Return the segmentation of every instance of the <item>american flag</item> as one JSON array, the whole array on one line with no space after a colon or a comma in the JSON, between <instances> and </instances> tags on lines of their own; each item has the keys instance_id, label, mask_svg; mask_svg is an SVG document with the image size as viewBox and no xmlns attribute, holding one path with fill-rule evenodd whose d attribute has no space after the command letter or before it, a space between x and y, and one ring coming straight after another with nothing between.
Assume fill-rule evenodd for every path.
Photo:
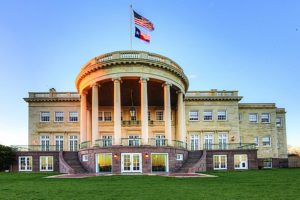
<instances>
[{"instance_id":1,"label":"american flag","mask_svg":"<svg viewBox=\"0 0 300 200\"><path fill-rule=\"evenodd\" d=\"M154 26L152 22L149 20L140 15L136 12L133 9L134 17L134 22L135 24L143 27L151 31L155 30L154 29Z\"/></svg>"}]
</instances>

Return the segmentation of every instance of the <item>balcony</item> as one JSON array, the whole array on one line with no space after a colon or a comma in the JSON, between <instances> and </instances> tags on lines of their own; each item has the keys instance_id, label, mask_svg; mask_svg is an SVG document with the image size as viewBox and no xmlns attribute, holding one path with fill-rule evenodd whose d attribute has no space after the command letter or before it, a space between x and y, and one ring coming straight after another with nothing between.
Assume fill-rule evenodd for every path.
<instances>
[{"instance_id":1,"label":"balcony","mask_svg":"<svg viewBox=\"0 0 300 200\"><path fill-rule=\"evenodd\" d=\"M252 149L256 149L256 144L252 143L230 143L226 144L226 143L224 144L204 144L203 146L203 150L241 150Z\"/></svg>"},{"instance_id":2,"label":"balcony","mask_svg":"<svg viewBox=\"0 0 300 200\"><path fill-rule=\"evenodd\" d=\"M113 140L111 139L97 139L95 142L95 147L108 147L112 146Z\"/></svg>"},{"instance_id":3,"label":"balcony","mask_svg":"<svg viewBox=\"0 0 300 200\"><path fill-rule=\"evenodd\" d=\"M38 151L70 151L77 151L79 149L79 145L74 146L70 149L65 149L59 146L53 145L14 145L10 147L14 148L17 151L25 151L29 152Z\"/></svg>"}]
</instances>

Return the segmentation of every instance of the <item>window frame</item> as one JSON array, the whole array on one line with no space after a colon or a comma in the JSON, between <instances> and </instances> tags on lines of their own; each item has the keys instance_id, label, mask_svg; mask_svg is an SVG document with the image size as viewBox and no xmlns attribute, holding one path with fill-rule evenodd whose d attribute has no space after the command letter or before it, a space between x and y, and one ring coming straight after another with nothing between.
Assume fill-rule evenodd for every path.
<instances>
[{"instance_id":1,"label":"window frame","mask_svg":"<svg viewBox=\"0 0 300 200\"><path fill-rule=\"evenodd\" d=\"M199 121L199 118L200 114L199 116L199 110L190 110L189 113L189 121ZM197 116L194 116L190 114L192 113L196 113Z\"/></svg>"},{"instance_id":2,"label":"window frame","mask_svg":"<svg viewBox=\"0 0 300 200\"><path fill-rule=\"evenodd\" d=\"M249 164L248 155L246 154L234 154L234 169L241 170L245 170L249 169ZM240 161L239 164L239 167L236 167L236 158L237 156ZM240 167L242 162L245 162L246 164L247 165L243 168L244 167ZM246 161L242 161L242 157L245 156L246 156Z\"/></svg>"},{"instance_id":3,"label":"window frame","mask_svg":"<svg viewBox=\"0 0 300 200\"><path fill-rule=\"evenodd\" d=\"M64 111L54 111L54 122L61 123L63 123L65 119L64 115ZM57 116L55 115L58 113L62 113L63 114L62 119L63 120L57 120ZM62 116L58 117L59 118Z\"/></svg>"},{"instance_id":4,"label":"window frame","mask_svg":"<svg viewBox=\"0 0 300 200\"><path fill-rule=\"evenodd\" d=\"M45 123L50 122L50 111L40 111L40 122ZM42 120L42 116L43 118L42 113L48 113L48 121L46 121Z\"/></svg>"},{"instance_id":5,"label":"window frame","mask_svg":"<svg viewBox=\"0 0 300 200\"><path fill-rule=\"evenodd\" d=\"M47 172L50 171L54 171L54 158L53 156L40 156L39 159L40 168L39 168L41 172L45 172L43 171ZM46 165L46 169L42 169L42 158L45 158ZM49 158L51 157L52 159L52 164L51 162L49 166ZM51 166L50 170L49 167L50 166Z\"/></svg>"},{"instance_id":6,"label":"window frame","mask_svg":"<svg viewBox=\"0 0 300 200\"><path fill-rule=\"evenodd\" d=\"M220 121L227 121L227 110L218 110L217 113L217 120ZM224 115L219 115L220 112L224 112L226 114ZM225 119L222 119L222 117L224 117L225 115Z\"/></svg>"},{"instance_id":7,"label":"window frame","mask_svg":"<svg viewBox=\"0 0 300 200\"><path fill-rule=\"evenodd\" d=\"M282 117L276 117L276 127L278 128L282 127ZM279 119L279 123L278 121Z\"/></svg>"},{"instance_id":8,"label":"window frame","mask_svg":"<svg viewBox=\"0 0 300 200\"><path fill-rule=\"evenodd\" d=\"M272 140L271 136L263 136L262 141L262 146L265 147L271 147L271 140ZM264 143L264 141L265 143L264 138L269 138L269 145L265 145Z\"/></svg>"},{"instance_id":9,"label":"window frame","mask_svg":"<svg viewBox=\"0 0 300 200\"><path fill-rule=\"evenodd\" d=\"M68 122L75 123L75 122L79 122L79 113L76 111L70 111L69 113ZM76 113L77 114L76 118L77 116L77 120L76 121L72 120L71 120L71 113ZM75 117L73 116L72 116L73 118Z\"/></svg>"},{"instance_id":10,"label":"window frame","mask_svg":"<svg viewBox=\"0 0 300 200\"><path fill-rule=\"evenodd\" d=\"M228 164L227 165L228 160L227 159L227 155L213 155L213 169L216 170L227 170ZM222 168L222 162L221 157L225 157L225 166L226 167ZM218 162L219 164L217 168L216 166L215 161L215 157L218 157Z\"/></svg>"},{"instance_id":11,"label":"window frame","mask_svg":"<svg viewBox=\"0 0 300 200\"><path fill-rule=\"evenodd\" d=\"M248 117L248 121L251 123L258 123L258 113L249 113ZM252 116L256 116L256 120L254 122L251 117L250 118L251 114Z\"/></svg>"},{"instance_id":12,"label":"window frame","mask_svg":"<svg viewBox=\"0 0 300 200\"><path fill-rule=\"evenodd\" d=\"M213 119L213 110L207 110L203 111L203 121L212 121ZM211 115L207 115L205 114L209 113L210 111ZM206 119L206 117L210 117L210 119Z\"/></svg>"},{"instance_id":13,"label":"window frame","mask_svg":"<svg viewBox=\"0 0 300 200\"><path fill-rule=\"evenodd\" d=\"M273 168L272 158L266 158L264 159L263 160L263 168L265 169L269 169ZM269 163L270 165L271 166L267 166L264 164Z\"/></svg>"},{"instance_id":14,"label":"window frame","mask_svg":"<svg viewBox=\"0 0 300 200\"><path fill-rule=\"evenodd\" d=\"M32 156L20 156L19 155L18 160L19 167L18 167L20 172L28 172L33 171L33 160ZM21 158L25 158L25 169L21 169ZM29 159L29 168L27 164L27 163L27 159Z\"/></svg>"},{"instance_id":15,"label":"window frame","mask_svg":"<svg viewBox=\"0 0 300 200\"><path fill-rule=\"evenodd\" d=\"M269 113L261 113L261 121L260 119L261 123L270 123L271 119L271 114ZM262 116L266 115L269 117L266 118ZM267 119L267 121L262 121L266 119Z\"/></svg>"},{"instance_id":16,"label":"window frame","mask_svg":"<svg viewBox=\"0 0 300 200\"><path fill-rule=\"evenodd\" d=\"M155 113L155 120L158 121L164 121L164 110L156 110ZM161 113L162 118L160 119L158 119L158 115L159 117L158 113Z\"/></svg>"},{"instance_id":17,"label":"window frame","mask_svg":"<svg viewBox=\"0 0 300 200\"><path fill-rule=\"evenodd\" d=\"M255 147L259 147L259 138L260 137L256 136L255 135L253 143L257 146ZM257 138L257 142L256 140Z\"/></svg>"}]
</instances>

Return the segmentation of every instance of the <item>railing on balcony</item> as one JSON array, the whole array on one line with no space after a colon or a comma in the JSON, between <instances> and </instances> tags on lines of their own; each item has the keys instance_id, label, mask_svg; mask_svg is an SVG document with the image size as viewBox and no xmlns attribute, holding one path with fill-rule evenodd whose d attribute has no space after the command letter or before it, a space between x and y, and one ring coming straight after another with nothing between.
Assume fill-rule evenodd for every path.
<instances>
[{"instance_id":1,"label":"railing on balcony","mask_svg":"<svg viewBox=\"0 0 300 200\"><path fill-rule=\"evenodd\" d=\"M223 143L221 144L204 144L203 147L204 150L230 150L247 149L256 149L256 144L252 143Z\"/></svg>"},{"instance_id":2,"label":"railing on balcony","mask_svg":"<svg viewBox=\"0 0 300 200\"><path fill-rule=\"evenodd\" d=\"M141 126L141 121L131 120L123 120L122 123L123 126Z\"/></svg>"},{"instance_id":3,"label":"railing on balcony","mask_svg":"<svg viewBox=\"0 0 300 200\"><path fill-rule=\"evenodd\" d=\"M111 140L113 139L98 139L96 140L95 141L95 146L98 147L108 147L112 146L113 141Z\"/></svg>"},{"instance_id":4,"label":"railing on balcony","mask_svg":"<svg viewBox=\"0 0 300 200\"><path fill-rule=\"evenodd\" d=\"M187 147L187 143L181 141L175 140L168 141L170 140L163 138L150 138L148 144L149 142L149 145L158 147L163 146L170 146L178 148L182 148L186 149Z\"/></svg>"},{"instance_id":5,"label":"railing on balcony","mask_svg":"<svg viewBox=\"0 0 300 200\"><path fill-rule=\"evenodd\" d=\"M14 145L10 147L14 148L17 151L63 151L63 148L59 148L59 146L53 145L43 145L45 146L39 145Z\"/></svg>"},{"instance_id":6,"label":"railing on balcony","mask_svg":"<svg viewBox=\"0 0 300 200\"><path fill-rule=\"evenodd\" d=\"M87 141L80 143L79 146L80 149L90 148L91 146L91 142L90 141Z\"/></svg>"},{"instance_id":7,"label":"railing on balcony","mask_svg":"<svg viewBox=\"0 0 300 200\"><path fill-rule=\"evenodd\" d=\"M141 146L142 144L142 138L121 138L121 145L124 146Z\"/></svg>"}]
</instances>

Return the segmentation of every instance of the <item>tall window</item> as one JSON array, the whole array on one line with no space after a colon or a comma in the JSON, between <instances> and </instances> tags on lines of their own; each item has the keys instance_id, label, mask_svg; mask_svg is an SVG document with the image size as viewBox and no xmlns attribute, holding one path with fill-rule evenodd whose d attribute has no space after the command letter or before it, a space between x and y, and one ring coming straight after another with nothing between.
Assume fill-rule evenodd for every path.
<instances>
[{"instance_id":1,"label":"tall window","mask_svg":"<svg viewBox=\"0 0 300 200\"><path fill-rule=\"evenodd\" d=\"M258 119L258 117L257 113L250 113L249 116L249 122L256 123L257 123Z\"/></svg>"},{"instance_id":2,"label":"tall window","mask_svg":"<svg viewBox=\"0 0 300 200\"><path fill-rule=\"evenodd\" d=\"M103 112L105 111L101 111L97 114L99 114L98 117L98 121L112 121L112 112L108 111Z\"/></svg>"},{"instance_id":3,"label":"tall window","mask_svg":"<svg viewBox=\"0 0 300 200\"><path fill-rule=\"evenodd\" d=\"M204 116L203 116L205 121L209 121L213 119L212 116L212 111L204 111Z\"/></svg>"},{"instance_id":4,"label":"tall window","mask_svg":"<svg viewBox=\"0 0 300 200\"><path fill-rule=\"evenodd\" d=\"M156 146L165 146L165 141L166 141L165 139L165 135L157 135L155 136L156 142Z\"/></svg>"},{"instance_id":5,"label":"tall window","mask_svg":"<svg viewBox=\"0 0 300 200\"><path fill-rule=\"evenodd\" d=\"M195 134L191 134L190 137L190 143L191 149L192 151L197 150L199 150L199 145L200 147L199 142L199 135Z\"/></svg>"},{"instance_id":6,"label":"tall window","mask_svg":"<svg viewBox=\"0 0 300 200\"><path fill-rule=\"evenodd\" d=\"M139 136L137 136L131 135L130 137L129 135L128 144L130 146L139 146L140 144L140 140Z\"/></svg>"},{"instance_id":7,"label":"tall window","mask_svg":"<svg viewBox=\"0 0 300 200\"><path fill-rule=\"evenodd\" d=\"M189 111L189 120L192 121L198 121L199 119L199 112L195 110L193 111Z\"/></svg>"},{"instance_id":8,"label":"tall window","mask_svg":"<svg viewBox=\"0 0 300 200\"><path fill-rule=\"evenodd\" d=\"M49 122L50 120L50 112L43 111L41 112L40 113L40 121L43 122Z\"/></svg>"},{"instance_id":9,"label":"tall window","mask_svg":"<svg viewBox=\"0 0 300 200\"><path fill-rule=\"evenodd\" d=\"M55 136L55 145L56 151L63 151L63 147L64 137L62 135L59 135Z\"/></svg>"},{"instance_id":10,"label":"tall window","mask_svg":"<svg viewBox=\"0 0 300 200\"><path fill-rule=\"evenodd\" d=\"M228 137L229 136L225 133L220 133L219 136L219 149L227 149Z\"/></svg>"},{"instance_id":11,"label":"tall window","mask_svg":"<svg viewBox=\"0 0 300 200\"><path fill-rule=\"evenodd\" d=\"M53 156L40 156L40 171L53 171Z\"/></svg>"},{"instance_id":12,"label":"tall window","mask_svg":"<svg viewBox=\"0 0 300 200\"><path fill-rule=\"evenodd\" d=\"M213 160L214 170L216 170L227 169L227 155L215 155L213 156Z\"/></svg>"},{"instance_id":13,"label":"tall window","mask_svg":"<svg viewBox=\"0 0 300 200\"><path fill-rule=\"evenodd\" d=\"M257 136L255 137L254 138L254 143L256 146L257 148L259 145L259 137Z\"/></svg>"},{"instance_id":14,"label":"tall window","mask_svg":"<svg viewBox=\"0 0 300 200\"><path fill-rule=\"evenodd\" d=\"M218 120L222 121L227 120L227 114L226 110L221 110L219 111L218 112Z\"/></svg>"},{"instance_id":15,"label":"tall window","mask_svg":"<svg viewBox=\"0 0 300 200\"><path fill-rule=\"evenodd\" d=\"M32 156L20 156L19 159L19 171L32 171Z\"/></svg>"},{"instance_id":16,"label":"tall window","mask_svg":"<svg viewBox=\"0 0 300 200\"><path fill-rule=\"evenodd\" d=\"M78 112L74 112L76 111L72 112L69 112L69 121L72 122L78 122Z\"/></svg>"},{"instance_id":17,"label":"tall window","mask_svg":"<svg viewBox=\"0 0 300 200\"><path fill-rule=\"evenodd\" d=\"M60 112L55 112L55 122L63 122L64 120L64 112L62 112L58 111Z\"/></svg>"},{"instance_id":18,"label":"tall window","mask_svg":"<svg viewBox=\"0 0 300 200\"><path fill-rule=\"evenodd\" d=\"M261 122L264 123L270 123L270 113L262 113L261 116Z\"/></svg>"},{"instance_id":19,"label":"tall window","mask_svg":"<svg viewBox=\"0 0 300 200\"><path fill-rule=\"evenodd\" d=\"M213 141L213 135L212 134L208 134L204 136L204 148L208 150L211 149L212 149Z\"/></svg>"},{"instance_id":20,"label":"tall window","mask_svg":"<svg viewBox=\"0 0 300 200\"><path fill-rule=\"evenodd\" d=\"M281 117L277 117L276 120L276 125L277 127L281 127L282 125L282 118Z\"/></svg>"},{"instance_id":21,"label":"tall window","mask_svg":"<svg viewBox=\"0 0 300 200\"><path fill-rule=\"evenodd\" d=\"M48 135L43 135L39 137L41 138L40 139L41 151L49 151L50 150L49 141L50 140Z\"/></svg>"},{"instance_id":22,"label":"tall window","mask_svg":"<svg viewBox=\"0 0 300 200\"><path fill-rule=\"evenodd\" d=\"M100 154L96 154L96 172L111 172L112 170L112 154L110 153L98 153Z\"/></svg>"},{"instance_id":23,"label":"tall window","mask_svg":"<svg viewBox=\"0 0 300 200\"><path fill-rule=\"evenodd\" d=\"M105 135L107 136L102 136L103 142L103 146L105 147L112 146L112 136L110 135Z\"/></svg>"},{"instance_id":24,"label":"tall window","mask_svg":"<svg viewBox=\"0 0 300 200\"><path fill-rule=\"evenodd\" d=\"M263 146L271 146L271 137L269 136L265 136L262 138Z\"/></svg>"},{"instance_id":25,"label":"tall window","mask_svg":"<svg viewBox=\"0 0 300 200\"><path fill-rule=\"evenodd\" d=\"M77 151L78 141L78 139L76 135L73 135L69 136L69 150L72 151Z\"/></svg>"},{"instance_id":26,"label":"tall window","mask_svg":"<svg viewBox=\"0 0 300 200\"><path fill-rule=\"evenodd\" d=\"M164 119L164 111L156 111L156 120L159 121L163 121Z\"/></svg>"},{"instance_id":27,"label":"tall window","mask_svg":"<svg viewBox=\"0 0 300 200\"><path fill-rule=\"evenodd\" d=\"M239 154L235 155L234 156L234 165L235 169L248 169L248 161L247 154L243 154L237 155Z\"/></svg>"}]
</instances>

